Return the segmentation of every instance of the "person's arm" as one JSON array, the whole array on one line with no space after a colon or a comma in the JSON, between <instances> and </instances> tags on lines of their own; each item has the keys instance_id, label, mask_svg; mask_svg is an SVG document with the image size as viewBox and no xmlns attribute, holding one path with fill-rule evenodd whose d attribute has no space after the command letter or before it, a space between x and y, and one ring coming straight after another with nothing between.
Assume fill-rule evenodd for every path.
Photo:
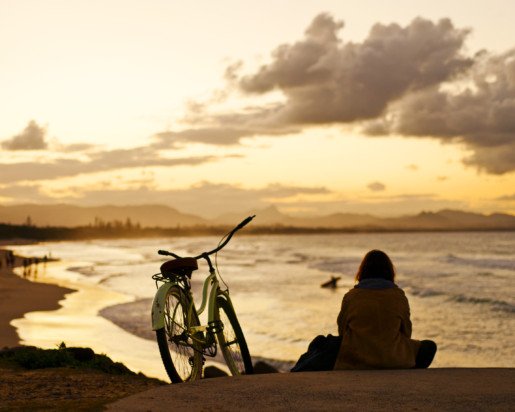
<instances>
[{"instance_id":1,"label":"person's arm","mask_svg":"<svg viewBox=\"0 0 515 412\"><path fill-rule=\"evenodd\" d=\"M345 330L347 322L347 309L348 303L347 298L346 300L347 295L345 295L342 300L342 304L340 312L337 318L338 334L340 336L342 336Z\"/></svg>"},{"instance_id":2,"label":"person's arm","mask_svg":"<svg viewBox=\"0 0 515 412\"><path fill-rule=\"evenodd\" d=\"M409 303L407 298L403 292L403 306L402 310L401 327L401 333L402 333L409 338L411 338L412 332L412 324L410 318L410 312Z\"/></svg>"}]
</instances>

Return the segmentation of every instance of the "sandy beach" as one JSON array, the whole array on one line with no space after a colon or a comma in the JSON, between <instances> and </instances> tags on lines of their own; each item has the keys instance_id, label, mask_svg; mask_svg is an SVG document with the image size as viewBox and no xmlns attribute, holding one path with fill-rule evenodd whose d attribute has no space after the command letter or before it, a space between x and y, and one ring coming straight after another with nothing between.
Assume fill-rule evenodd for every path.
<instances>
[{"instance_id":1,"label":"sandy beach","mask_svg":"<svg viewBox=\"0 0 515 412\"><path fill-rule=\"evenodd\" d=\"M14 274L11 266L7 265L8 250L0 249L0 260L2 263L0 270L0 348L19 345L19 336L17 335L15 327L10 324L11 320L23 317L25 313L33 311L46 311L55 310L60 307L59 301L63 299L66 294L74 292L74 290L50 284L32 282L27 279L22 278ZM23 266L23 258L15 256L13 266Z\"/></svg>"}]
</instances>

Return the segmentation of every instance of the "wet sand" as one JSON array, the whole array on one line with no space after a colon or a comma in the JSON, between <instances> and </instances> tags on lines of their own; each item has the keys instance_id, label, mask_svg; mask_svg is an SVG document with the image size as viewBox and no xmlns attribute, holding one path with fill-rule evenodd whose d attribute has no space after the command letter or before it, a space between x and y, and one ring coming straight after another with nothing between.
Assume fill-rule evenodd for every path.
<instances>
[{"instance_id":1,"label":"wet sand","mask_svg":"<svg viewBox=\"0 0 515 412\"><path fill-rule=\"evenodd\" d=\"M68 346L91 347L96 353L105 353L117 362L121 362L135 372L141 372L148 376L164 380L168 379L160 358L158 348L155 339L144 339L125 330L99 315L100 309L106 306L122 304L133 299L129 296L101 289L96 285L76 281L67 269L70 263L65 261L49 262L46 271L43 263L39 263L38 274L32 266L32 273L25 278L16 275L10 267L6 267L5 258L7 251L0 250L2 262L0 273L0 348L20 345L31 345L48 349L56 348L63 341ZM21 274L23 259L18 257L15 263L18 268L16 272Z\"/></svg>"},{"instance_id":2,"label":"wet sand","mask_svg":"<svg viewBox=\"0 0 515 412\"><path fill-rule=\"evenodd\" d=\"M8 251L0 248L0 260L1 264L0 273L0 348L16 346L20 344L20 339L14 326L10 324L12 320L23 317L27 312L38 311L49 311L56 310L62 306L58 303L64 298L66 294L74 292L75 290L50 284L32 282L27 279L22 278L13 273L12 267L7 265L7 259ZM15 257L14 266L23 266L23 258L19 257ZM43 262L37 265L42 266ZM55 339L60 339L57 335Z\"/></svg>"}]
</instances>

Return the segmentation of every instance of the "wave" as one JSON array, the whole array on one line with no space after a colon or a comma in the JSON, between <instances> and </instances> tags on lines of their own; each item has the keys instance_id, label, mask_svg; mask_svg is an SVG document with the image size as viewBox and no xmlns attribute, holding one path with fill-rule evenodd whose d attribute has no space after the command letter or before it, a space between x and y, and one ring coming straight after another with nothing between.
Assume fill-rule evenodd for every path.
<instances>
[{"instance_id":1,"label":"wave","mask_svg":"<svg viewBox=\"0 0 515 412\"><path fill-rule=\"evenodd\" d=\"M430 297L444 295L444 293L443 292L430 289L424 289L420 288L410 287L410 293L413 295L418 296L423 298L426 297Z\"/></svg>"},{"instance_id":2,"label":"wave","mask_svg":"<svg viewBox=\"0 0 515 412\"><path fill-rule=\"evenodd\" d=\"M458 303L488 305L491 311L511 313L515 313L515 304L510 303L501 300L488 298L483 298L467 296L463 294L451 295L442 291L426 288L417 288L411 286L409 290L412 295L422 298L425 298L437 296L448 296L447 301Z\"/></svg>"},{"instance_id":3,"label":"wave","mask_svg":"<svg viewBox=\"0 0 515 412\"><path fill-rule=\"evenodd\" d=\"M361 258L351 257L343 257L345 258L330 259L326 259L316 262L310 264L309 267L310 268L316 269L329 272L348 273L354 273L359 265Z\"/></svg>"},{"instance_id":4,"label":"wave","mask_svg":"<svg viewBox=\"0 0 515 412\"><path fill-rule=\"evenodd\" d=\"M75 272L85 276L92 276L97 275L99 274L95 271L95 267L91 265L87 266L69 267L66 269L71 272Z\"/></svg>"},{"instance_id":5,"label":"wave","mask_svg":"<svg viewBox=\"0 0 515 412\"><path fill-rule=\"evenodd\" d=\"M515 260L511 259L501 259L481 258L477 259L471 258L463 258L452 254L449 254L445 256L437 259L437 260L442 262L455 264L458 265L465 265L491 269L498 269L515 270Z\"/></svg>"},{"instance_id":6,"label":"wave","mask_svg":"<svg viewBox=\"0 0 515 412\"><path fill-rule=\"evenodd\" d=\"M99 315L107 319L128 332L145 339L151 340L155 340L155 333L151 330L150 316L152 303L152 299L148 298L144 299L140 299L132 302L119 304L107 307L103 309L99 312Z\"/></svg>"},{"instance_id":7,"label":"wave","mask_svg":"<svg viewBox=\"0 0 515 412\"><path fill-rule=\"evenodd\" d=\"M493 299L486 298L468 297L464 295L455 295L451 297L451 300L460 303L481 304L485 304L490 306L491 310L496 311L500 311L510 313L515 313L515 305L504 301Z\"/></svg>"}]
</instances>

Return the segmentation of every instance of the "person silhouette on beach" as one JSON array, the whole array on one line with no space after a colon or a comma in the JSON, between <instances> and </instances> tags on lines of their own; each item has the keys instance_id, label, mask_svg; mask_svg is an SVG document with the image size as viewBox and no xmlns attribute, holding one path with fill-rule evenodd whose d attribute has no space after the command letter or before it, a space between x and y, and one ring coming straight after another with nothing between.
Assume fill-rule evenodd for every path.
<instances>
[{"instance_id":1,"label":"person silhouette on beach","mask_svg":"<svg viewBox=\"0 0 515 412\"><path fill-rule=\"evenodd\" d=\"M353 369L393 369L426 368L431 364L437 349L435 342L428 340L418 341L411 338L412 328L408 301L403 291L395 283L395 269L390 259L383 251L372 250L364 256L355 277L356 285L344 295L340 312L337 318L338 336L328 335L319 335L309 344L307 352L300 357L290 372Z\"/></svg>"},{"instance_id":2,"label":"person silhouette on beach","mask_svg":"<svg viewBox=\"0 0 515 412\"><path fill-rule=\"evenodd\" d=\"M334 370L347 369L381 369L426 368L431 364L437 349L435 342L428 340L419 341L411 339L412 329L409 304L404 292L395 283L395 270L393 264L387 254L379 250L372 250L364 256L355 277L356 285L344 295L340 312L337 318L338 332L341 342L334 366Z\"/></svg>"}]
</instances>

